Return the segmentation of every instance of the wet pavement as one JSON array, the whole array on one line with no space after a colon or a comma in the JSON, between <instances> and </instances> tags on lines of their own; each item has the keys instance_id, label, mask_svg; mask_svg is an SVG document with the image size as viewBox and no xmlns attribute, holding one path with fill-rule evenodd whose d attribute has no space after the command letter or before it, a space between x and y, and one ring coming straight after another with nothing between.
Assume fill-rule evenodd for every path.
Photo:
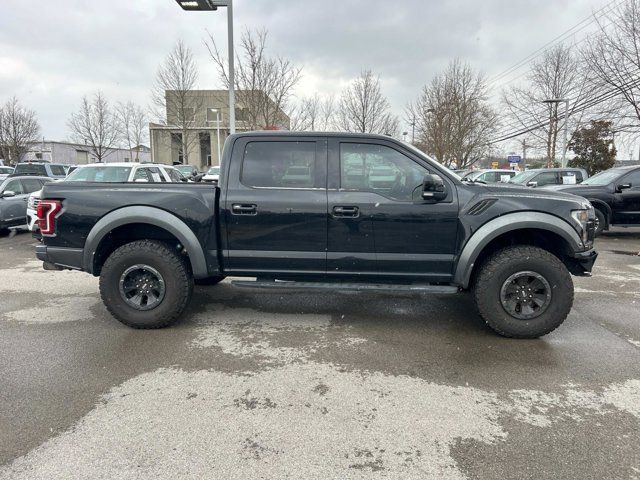
<instances>
[{"instance_id":1,"label":"wet pavement","mask_svg":"<svg viewBox=\"0 0 640 480\"><path fill-rule=\"evenodd\" d=\"M640 478L640 255L640 229L616 229L596 241L600 255L592 278L574 278L577 296L569 319L552 334L537 340L511 340L496 336L481 323L469 295L432 296L355 293L345 294L268 292L233 288L227 281L215 287L198 287L183 321L171 329L138 332L121 325L109 315L98 297L97 279L79 272L44 272L32 253L34 241L25 233L0 239L0 479L135 478L503 478Z\"/></svg>"}]
</instances>

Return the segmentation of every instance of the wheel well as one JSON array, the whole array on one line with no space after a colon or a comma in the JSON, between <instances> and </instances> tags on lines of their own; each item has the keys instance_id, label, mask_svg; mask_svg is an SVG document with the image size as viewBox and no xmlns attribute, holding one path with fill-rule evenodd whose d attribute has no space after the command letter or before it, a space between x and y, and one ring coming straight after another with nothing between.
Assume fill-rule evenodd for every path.
<instances>
[{"instance_id":1,"label":"wheel well","mask_svg":"<svg viewBox=\"0 0 640 480\"><path fill-rule=\"evenodd\" d=\"M550 252L561 260L572 273L576 269L569 254L573 251L570 245L561 235L547 230L531 228L532 229L518 229L504 233L489 242L483 249L475 261L470 280L470 285L473 285L480 267L490 255L499 250L508 246L522 245L535 246Z\"/></svg>"},{"instance_id":2,"label":"wheel well","mask_svg":"<svg viewBox=\"0 0 640 480\"><path fill-rule=\"evenodd\" d=\"M120 226L112 230L103 237L96 250L93 260L93 274L98 276L104 263L111 254L120 247L128 243L138 240L158 240L166 243L177 251L181 252L184 248L180 242L173 234L162 228L154 225L142 223L133 223Z\"/></svg>"}]
</instances>

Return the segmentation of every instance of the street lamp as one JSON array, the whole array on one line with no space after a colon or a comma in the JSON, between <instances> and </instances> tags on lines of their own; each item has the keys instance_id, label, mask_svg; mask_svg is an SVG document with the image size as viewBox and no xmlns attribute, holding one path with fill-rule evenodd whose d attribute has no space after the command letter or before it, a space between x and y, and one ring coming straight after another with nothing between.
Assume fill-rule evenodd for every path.
<instances>
[{"instance_id":1,"label":"street lamp","mask_svg":"<svg viewBox=\"0 0 640 480\"><path fill-rule=\"evenodd\" d=\"M221 159L220 140L220 113L219 109L215 108L213 108L209 111L215 112L216 116L217 134L217 147L218 167L220 164Z\"/></svg>"},{"instance_id":2,"label":"street lamp","mask_svg":"<svg viewBox=\"0 0 640 480\"><path fill-rule=\"evenodd\" d=\"M564 126L564 131L563 150L562 154L561 167L566 167L566 154L568 146L568 125L569 103L569 99L564 99L557 98L553 99L547 99L542 101L542 103L551 104L565 103ZM556 112L556 123L558 119L557 116L557 109Z\"/></svg>"},{"instance_id":3,"label":"street lamp","mask_svg":"<svg viewBox=\"0 0 640 480\"><path fill-rule=\"evenodd\" d=\"M233 0L175 0L184 11L215 11L219 7L227 7L228 33L229 76L229 117L230 133L235 134L235 96L234 87L235 83L234 76L234 59L233 36L233 13L232 4Z\"/></svg>"}]
</instances>

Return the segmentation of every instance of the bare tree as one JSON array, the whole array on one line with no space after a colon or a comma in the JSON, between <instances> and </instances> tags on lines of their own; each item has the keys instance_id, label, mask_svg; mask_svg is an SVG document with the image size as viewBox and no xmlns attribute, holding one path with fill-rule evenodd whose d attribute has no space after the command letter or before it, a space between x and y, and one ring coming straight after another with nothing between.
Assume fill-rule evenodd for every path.
<instances>
[{"instance_id":1,"label":"bare tree","mask_svg":"<svg viewBox=\"0 0 640 480\"><path fill-rule=\"evenodd\" d=\"M183 159L183 163L188 164L190 153L199 141L199 133L193 128L205 123L206 119L198 119L197 115L202 113L203 101L202 97L194 93L199 74L197 66L190 49L180 39L158 69L152 93L152 99L156 109L156 115L162 123L179 131L179 135L176 136Z\"/></svg>"},{"instance_id":2,"label":"bare tree","mask_svg":"<svg viewBox=\"0 0 640 480\"><path fill-rule=\"evenodd\" d=\"M119 131L117 118L108 101L101 92L97 92L90 98L86 96L83 98L79 110L72 114L68 122L68 126L71 131L71 136L74 141L87 145L92 153L96 158L98 162L102 162L117 146L119 139Z\"/></svg>"},{"instance_id":3,"label":"bare tree","mask_svg":"<svg viewBox=\"0 0 640 480\"><path fill-rule=\"evenodd\" d=\"M335 100L333 96L323 97L316 93L313 97L303 98L296 107L294 107L290 114L291 125L290 130L307 131L327 131L333 129L335 109Z\"/></svg>"},{"instance_id":4,"label":"bare tree","mask_svg":"<svg viewBox=\"0 0 640 480\"><path fill-rule=\"evenodd\" d=\"M605 19L595 17L600 31L588 41L582 52L582 57L590 72L595 83L611 97L617 100L618 111L613 119L618 125L618 131L638 131L640 124L640 0L626 0L610 12Z\"/></svg>"},{"instance_id":5,"label":"bare tree","mask_svg":"<svg viewBox=\"0 0 640 480\"><path fill-rule=\"evenodd\" d=\"M509 113L510 120L509 129L531 129L531 137L535 142L532 146L545 149L548 163L555 160L559 132L564 128L565 119L569 122L568 129L573 131L585 122L590 111L586 106L590 104L589 100L597 95L597 91L591 86L576 54L571 46L560 44L544 52L539 60L533 63L525 87L514 86L502 91L502 101ZM560 100L561 98L570 100L569 112L564 112L564 102L545 102L545 100Z\"/></svg>"},{"instance_id":6,"label":"bare tree","mask_svg":"<svg viewBox=\"0 0 640 480\"><path fill-rule=\"evenodd\" d=\"M268 33L266 29L253 31L246 29L242 35L235 63L235 87L238 106L244 110L241 118L249 129L257 129L272 128L278 126L287 126L287 119L282 113L288 110L288 104L294 88L301 78L301 69L293 65L290 60L280 57L269 57L266 53L266 48ZM211 33L207 32L208 38L205 39L205 44L218 71L225 88L229 88L229 77L227 67L227 59L221 54Z\"/></svg>"},{"instance_id":7,"label":"bare tree","mask_svg":"<svg viewBox=\"0 0 640 480\"><path fill-rule=\"evenodd\" d=\"M116 114L121 138L131 153L135 153L135 161L139 161L139 153L141 144L147 139L147 117L145 111L138 105L131 101L124 103L119 103L116 107Z\"/></svg>"},{"instance_id":8,"label":"bare tree","mask_svg":"<svg viewBox=\"0 0 640 480\"><path fill-rule=\"evenodd\" d=\"M398 132L398 118L390 112L390 104L381 91L380 79L369 70L365 70L347 87L343 91L339 99L336 117L337 126L344 131L353 132L382 134L396 136Z\"/></svg>"},{"instance_id":9,"label":"bare tree","mask_svg":"<svg viewBox=\"0 0 640 480\"><path fill-rule=\"evenodd\" d=\"M21 105L16 97L12 97L5 104L0 106L0 157L13 164L18 163L33 143L37 142L40 131L40 127L36 117L35 112Z\"/></svg>"},{"instance_id":10,"label":"bare tree","mask_svg":"<svg viewBox=\"0 0 640 480\"><path fill-rule=\"evenodd\" d=\"M488 154L490 150L489 141L497 127L497 114L488 102L487 84L482 74L475 72L471 66L456 59L452 61L444 72L434 77L430 84L424 86L417 100L407 108L405 116L414 122L417 130L417 144L441 163L448 167L455 165L459 168L469 167Z\"/></svg>"}]
</instances>

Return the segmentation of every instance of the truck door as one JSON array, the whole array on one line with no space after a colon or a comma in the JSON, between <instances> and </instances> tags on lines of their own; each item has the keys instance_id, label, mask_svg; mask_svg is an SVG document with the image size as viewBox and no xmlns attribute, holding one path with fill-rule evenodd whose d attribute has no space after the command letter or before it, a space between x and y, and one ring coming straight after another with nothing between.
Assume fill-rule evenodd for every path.
<instances>
[{"instance_id":1,"label":"truck door","mask_svg":"<svg viewBox=\"0 0 640 480\"><path fill-rule=\"evenodd\" d=\"M614 214L614 223L627 224L640 224L640 170L636 170L626 175L616 182L617 188L621 185L626 187L618 190L621 192L616 194L619 199L620 208Z\"/></svg>"},{"instance_id":2,"label":"truck door","mask_svg":"<svg viewBox=\"0 0 640 480\"><path fill-rule=\"evenodd\" d=\"M426 203L421 196L422 183L425 175L432 172L425 161L394 143L382 140L332 139L330 143L330 175L328 195L329 223L327 273L331 275L358 273L392 280L399 277L427 281L447 281L451 279L456 246L458 222L458 203L454 184L444 177L450 195L444 202Z\"/></svg>"},{"instance_id":3,"label":"truck door","mask_svg":"<svg viewBox=\"0 0 640 480\"><path fill-rule=\"evenodd\" d=\"M221 184L226 186L226 195L221 202L222 217L226 223L226 242L225 246L226 270L231 273L274 275L316 274L323 277L326 270L327 225L327 192L326 188L327 160L326 139L321 137L279 136L240 137L233 145L232 158L221 179Z\"/></svg>"}]
</instances>

